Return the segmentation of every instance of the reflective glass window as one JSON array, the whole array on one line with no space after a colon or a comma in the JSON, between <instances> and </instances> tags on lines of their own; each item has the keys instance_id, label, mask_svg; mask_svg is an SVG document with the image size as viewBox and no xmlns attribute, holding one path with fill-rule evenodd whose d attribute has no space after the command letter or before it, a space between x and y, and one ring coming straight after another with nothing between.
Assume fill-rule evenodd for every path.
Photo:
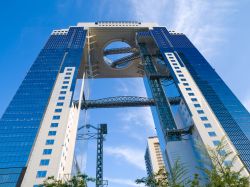
<instances>
[{"instance_id":1,"label":"reflective glass window","mask_svg":"<svg viewBox=\"0 0 250 187\"><path fill-rule=\"evenodd\" d=\"M227 160L225 162L224 160L224 165L230 167L234 164L232 163L234 162Z\"/></svg>"},{"instance_id":2,"label":"reflective glass window","mask_svg":"<svg viewBox=\"0 0 250 187\"><path fill-rule=\"evenodd\" d=\"M40 161L40 166L45 166L49 165L50 160L48 159L43 159L41 160Z\"/></svg>"},{"instance_id":3,"label":"reflective glass window","mask_svg":"<svg viewBox=\"0 0 250 187\"><path fill-rule=\"evenodd\" d=\"M37 171L36 179L37 178L42 178L46 177L47 171L45 170L41 171Z\"/></svg>"},{"instance_id":4,"label":"reflective glass window","mask_svg":"<svg viewBox=\"0 0 250 187\"><path fill-rule=\"evenodd\" d=\"M51 126L49 127L58 127L59 124L57 123L51 123Z\"/></svg>"},{"instance_id":5,"label":"reflective glass window","mask_svg":"<svg viewBox=\"0 0 250 187\"><path fill-rule=\"evenodd\" d=\"M53 115L53 120L59 120L60 118L60 116L58 115L54 116Z\"/></svg>"},{"instance_id":6,"label":"reflective glass window","mask_svg":"<svg viewBox=\"0 0 250 187\"><path fill-rule=\"evenodd\" d=\"M202 106L199 104L194 104L194 106L197 108Z\"/></svg>"},{"instance_id":7,"label":"reflective glass window","mask_svg":"<svg viewBox=\"0 0 250 187\"><path fill-rule=\"evenodd\" d=\"M204 111L202 110L197 110L198 114L204 114Z\"/></svg>"},{"instance_id":8,"label":"reflective glass window","mask_svg":"<svg viewBox=\"0 0 250 187\"><path fill-rule=\"evenodd\" d=\"M58 100L64 100L66 98L64 96L60 96L59 95Z\"/></svg>"},{"instance_id":9,"label":"reflective glass window","mask_svg":"<svg viewBox=\"0 0 250 187\"><path fill-rule=\"evenodd\" d=\"M54 110L56 111L54 112L58 113L62 112L62 109L60 108L58 108Z\"/></svg>"},{"instance_id":10,"label":"reflective glass window","mask_svg":"<svg viewBox=\"0 0 250 187\"><path fill-rule=\"evenodd\" d=\"M46 141L46 145L53 145L54 144L54 140L53 139L49 139L47 140Z\"/></svg>"},{"instance_id":11,"label":"reflective glass window","mask_svg":"<svg viewBox=\"0 0 250 187\"><path fill-rule=\"evenodd\" d=\"M216 147L217 146L220 144L220 141L218 140L214 140L213 143Z\"/></svg>"},{"instance_id":12,"label":"reflective glass window","mask_svg":"<svg viewBox=\"0 0 250 187\"><path fill-rule=\"evenodd\" d=\"M58 101L57 106L63 106L64 103L63 102L59 102Z\"/></svg>"},{"instance_id":13,"label":"reflective glass window","mask_svg":"<svg viewBox=\"0 0 250 187\"><path fill-rule=\"evenodd\" d=\"M207 117L203 116L199 118L203 121L207 121L209 119Z\"/></svg>"},{"instance_id":14,"label":"reflective glass window","mask_svg":"<svg viewBox=\"0 0 250 187\"><path fill-rule=\"evenodd\" d=\"M211 137L215 137L216 135L216 134L213 130L212 132L208 132L209 136Z\"/></svg>"},{"instance_id":15,"label":"reflective glass window","mask_svg":"<svg viewBox=\"0 0 250 187\"><path fill-rule=\"evenodd\" d=\"M49 131L48 134L50 136L55 136L56 135L56 131Z\"/></svg>"},{"instance_id":16,"label":"reflective glass window","mask_svg":"<svg viewBox=\"0 0 250 187\"><path fill-rule=\"evenodd\" d=\"M43 151L43 155L50 155L52 153L52 149L44 149Z\"/></svg>"},{"instance_id":17,"label":"reflective glass window","mask_svg":"<svg viewBox=\"0 0 250 187\"><path fill-rule=\"evenodd\" d=\"M211 128L212 127L210 123L204 123L205 128Z\"/></svg>"},{"instance_id":18,"label":"reflective glass window","mask_svg":"<svg viewBox=\"0 0 250 187\"><path fill-rule=\"evenodd\" d=\"M198 100L195 98L191 98L191 102L192 101L194 102Z\"/></svg>"}]
</instances>

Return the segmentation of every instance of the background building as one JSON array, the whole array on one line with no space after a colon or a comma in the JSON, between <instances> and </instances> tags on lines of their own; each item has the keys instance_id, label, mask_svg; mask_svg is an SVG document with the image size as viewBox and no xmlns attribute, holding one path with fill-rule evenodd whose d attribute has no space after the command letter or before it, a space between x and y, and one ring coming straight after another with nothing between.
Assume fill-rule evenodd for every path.
<instances>
[{"instance_id":1,"label":"background building","mask_svg":"<svg viewBox=\"0 0 250 187\"><path fill-rule=\"evenodd\" d=\"M238 155L232 168L237 171L245 165L245 169L240 174L249 176L250 164L250 131L249 127L250 121L250 115L214 70L184 34L171 31L152 23L134 22L107 22L81 23L68 29L54 30L21 84L14 97L0 120L0 174L0 186L35 186L41 183L46 177L51 176L62 179L67 175L74 173L72 164L74 160L74 153L80 109L85 110L89 108L147 106L151 106L164 162L169 173L177 157L183 163L187 164L190 176L198 172L196 166L200 165L200 152L195 146L195 141L206 147L216 147L221 139L225 136L230 151ZM140 77L144 79L149 98L122 96L89 101L85 96L86 85L85 80L91 78L123 78L126 77ZM115 41L121 41L127 45L107 47ZM111 58L112 55L118 55L118 58Z\"/></svg>"},{"instance_id":2,"label":"background building","mask_svg":"<svg viewBox=\"0 0 250 187\"><path fill-rule=\"evenodd\" d=\"M165 167L162 155L158 138L155 136L153 137L149 137L147 141L148 142L145 154L145 162L148 175L151 175L158 172L160 168L165 168Z\"/></svg>"}]
</instances>

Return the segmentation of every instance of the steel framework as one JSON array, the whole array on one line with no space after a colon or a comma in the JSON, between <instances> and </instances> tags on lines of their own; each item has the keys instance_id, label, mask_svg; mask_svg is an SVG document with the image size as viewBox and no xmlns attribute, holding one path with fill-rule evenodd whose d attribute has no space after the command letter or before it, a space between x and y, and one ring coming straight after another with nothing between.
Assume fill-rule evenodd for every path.
<instances>
[{"instance_id":1,"label":"steel framework","mask_svg":"<svg viewBox=\"0 0 250 187\"><path fill-rule=\"evenodd\" d=\"M112 62L111 67L115 68L116 67L121 64L126 64L126 63L137 59L140 58L140 53L138 52L136 52L132 54L116 60Z\"/></svg>"},{"instance_id":2,"label":"steel framework","mask_svg":"<svg viewBox=\"0 0 250 187\"><path fill-rule=\"evenodd\" d=\"M125 47L123 48L116 48L108 49L104 50L104 54L105 56L108 55L116 54L129 53L133 53L138 51L138 50L137 48Z\"/></svg>"},{"instance_id":3,"label":"steel framework","mask_svg":"<svg viewBox=\"0 0 250 187\"><path fill-rule=\"evenodd\" d=\"M97 144L96 167L96 187L103 187L107 185L107 181L105 180L104 182L103 177L103 147L104 135L108 134L107 133L107 124L102 124L98 125L98 127L93 126L93 125L88 124L84 126L78 128L78 130L81 130L83 128L88 128L86 129L92 128L96 130L98 132L93 133L89 132L77 135L77 140L84 140L95 139L97 140Z\"/></svg>"},{"instance_id":4,"label":"steel framework","mask_svg":"<svg viewBox=\"0 0 250 187\"><path fill-rule=\"evenodd\" d=\"M126 107L137 107L150 106L154 106L155 104L155 100L151 98L142 97L134 96L116 96L118 97L113 97L105 98L94 100L83 100L81 103L81 109L84 110L82 109L100 108L107 108ZM181 97L170 97L168 100L171 105L176 105L180 103ZM79 105L79 101L74 101L74 104Z\"/></svg>"},{"instance_id":5,"label":"steel framework","mask_svg":"<svg viewBox=\"0 0 250 187\"><path fill-rule=\"evenodd\" d=\"M154 96L157 112L159 117L160 123L164 132L168 130L172 130L177 129L172 113L170 106L170 103L168 98L167 98L161 83L161 78L159 78L155 77L154 79L150 78L150 74L151 75L159 74L158 73L153 63L152 58L149 52L148 52L146 44L138 42L140 48L141 54L143 61L144 68L147 78L148 76L148 81L152 92L153 98ZM175 137L169 137L165 136L166 140L172 140L177 138Z\"/></svg>"}]
</instances>

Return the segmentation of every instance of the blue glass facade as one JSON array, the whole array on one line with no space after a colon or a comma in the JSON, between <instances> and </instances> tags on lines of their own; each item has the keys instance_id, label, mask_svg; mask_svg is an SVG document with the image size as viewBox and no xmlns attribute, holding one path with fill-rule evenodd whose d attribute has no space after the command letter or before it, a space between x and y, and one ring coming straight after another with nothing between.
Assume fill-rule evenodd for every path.
<instances>
[{"instance_id":1,"label":"blue glass facade","mask_svg":"<svg viewBox=\"0 0 250 187\"><path fill-rule=\"evenodd\" d=\"M0 186L15 186L20 184L23 175L24 175L28 159L38 131L48 104L50 97L52 91L59 72L63 72L65 67L75 67L71 88L73 92L79 67L81 61L85 40L86 32L83 27L71 27L67 34L63 34L51 35L45 46L42 50L33 64L2 117L0 120Z\"/></svg>"},{"instance_id":2,"label":"blue glass facade","mask_svg":"<svg viewBox=\"0 0 250 187\"><path fill-rule=\"evenodd\" d=\"M173 34L169 33L166 28L162 27L158 27L151 30L151 34L160 50L165 61L169 67L169 63L165 57L164 52L173 52L178 54L182 61L189 71L202 93L230 139L238 151L240 158L243 162L248 170L249 172L250 170L250 114L244 107L236 97L206 60L194 46L185 35ZM173 73L171 75L175 77Z\"/></svg>"}]
</instances>

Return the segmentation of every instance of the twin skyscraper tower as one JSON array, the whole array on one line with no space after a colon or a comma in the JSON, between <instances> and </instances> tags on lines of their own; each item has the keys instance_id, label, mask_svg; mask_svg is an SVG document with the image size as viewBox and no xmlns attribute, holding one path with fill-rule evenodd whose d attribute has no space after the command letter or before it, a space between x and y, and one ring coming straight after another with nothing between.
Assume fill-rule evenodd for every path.
<instances>
[{"instance_id":1,"label":"twin skyscraper tower","mask_svg":"<svg viewBox=\"0 0 250 187\"><path fill-rule=\"evenodd\" d=\"M187 165L190 175L197 173L203 174L196 168L202 164L200 160L201 154L195 145L197 142L205 148L217 146L224 137L229 150L238 156L233 164L233 169L237 171L244 167L242 175L248 176L250 171L250 117L249 113L206 60L184 34L171 31L152 23L130 22L97 22L93 23L80 23L67 29L53 30L47 42L39 54L0 120L0 186L9 187L17 186L30 187L38 186L49 176L54 176L59 179L64 179L65 175L74 175L77 171L74 156L80 110L85 110L91 107L151 106L164 162L167 170L171 172L171 168L177 158ZM88 102L85 97L85 87L84 80L90 78L122 78L124 77L139 77L143 78L149 98L135 97L126 97L108 98L97 101ZM126 46L119 46L111 48L105 48L116 41L125 42ZM108 59L110 55L122 55L115 59ZM232 162L229 157L225 164ZM82 79L81 83L76 81Z\"/></svg>"}]
</instances>

